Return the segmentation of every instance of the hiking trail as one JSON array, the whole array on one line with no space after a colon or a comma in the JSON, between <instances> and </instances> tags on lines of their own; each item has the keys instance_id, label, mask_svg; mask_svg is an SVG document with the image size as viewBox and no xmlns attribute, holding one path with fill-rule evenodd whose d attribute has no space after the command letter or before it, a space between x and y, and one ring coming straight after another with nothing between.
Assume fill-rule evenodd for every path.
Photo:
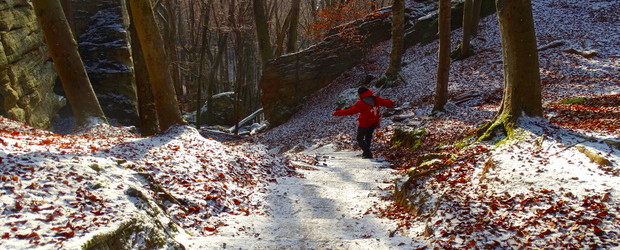
<instances>
[{"instance_id":1,"label":"hiking trail","mask_svg":"<svg viewBox=\"0 0 620 250\"><path fill-rule=\"evenodd\" d=\"M389 195L393 191L386 190L394 181L396 177L386 161L361 159L358 151L337 151L333 145L307 149L303 154L316 156L319 162L316 166L309 166L297 169L305 178L293 177L279 178L276 183L271 183L265 200L267 215L231 215L226 218L227 225L219 228L217 235L202 237L191 237L178 240L190 249L354 249L375 249L408 248L419 245L411 238L394 233L397 228L396 222L382 218L378 218L373 213L365 213L376 204L387 203L381 198Z\"/></svg>"}]
</instances>

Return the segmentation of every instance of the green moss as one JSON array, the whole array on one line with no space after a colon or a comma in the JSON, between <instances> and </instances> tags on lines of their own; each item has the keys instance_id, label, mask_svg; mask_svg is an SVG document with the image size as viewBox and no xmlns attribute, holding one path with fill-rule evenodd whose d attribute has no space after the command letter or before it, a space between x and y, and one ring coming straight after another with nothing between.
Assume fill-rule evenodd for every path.
<instances>
[{"instance_id":1,"label":"green moss","mask_svg":"<svg viewBox=\"0 0 620 250\"><path fill-rule=\"evenodd\" d=\"M409 149L412 151L416 150L422 145L423 139L426 134L426 130L422 129L416 129L412 130L401 127L397 127L392 138L391 139L390 144L394 147L404 147Z\"/></svg>"},{"instance_id":2,"label":"green moss","mask_svg":"<svg viewBox=\"0 0 620 250\"><path fill-rule=\"evenodd\" d=\"M497 120L490 123L486 123L482 125L480 129L481 135L479 135L478 141L487 141L493 139L497 130L502 130L507 134L507 139L511 139L515 138L515 122L512 115L504 114L495 119Z\"/></svg>"},{"instance_id":3,"label":"green moss","mask_svg":"<svg viewBox=\"0 0 620 250\"><path fill-rule=\"evenodd\" d=\"M123 223L114 231L97 235L92 238L82 245L82 249L93 249L97 250L118 249L134 249L132 248L159 249L163 248L168 245L167 234L163 232L163 229L155 228L148 226L141 221L136 219L131 220ZM175 246L167 246L174 249L183 249L179 244Z\"/></svg>"},{"instance_id":4,"label":"green moss","mask_svg":"<svg viewBox=\"0 0 620 250\"><path fill-rule=\"evenodd\" d=\"M103 168L97 164L93 164L89 165L90 168L97 172L99 172L103 170Z\"/></svg>"},{"instance_id":5,"label":"green moss","mask_svg":"<svg viewBox=\"0 0 620 250\"><path fill-rule=\"evenodd\" d=\"M453 146L459 148L464 148L470 145L475 142L474 137L474 135L470 135L468 136L462 140L459 141L454 144Z\"/></svg>"},{"instance_id":6,"label":"green moss","mask_svg":"<svg viewBox=\"0 0 620 250\"><path fill-rule=\"evenodd\" d=\"M581 103L585 103L585 99L583 98L571 98L573 99L568 99L560 102L557 104L570 104Z\"/></svg>"},{"instance_id":7,"label":"green moss","mask_svg":"<svg viewBox=\"0 0 620 250\"><path fill-rule=\"evenodd\" d=\"M103 184L99 183L96 183L96 184L92 186L92 188L93 190L98 189L103 187Z\"/></svg>"}]
</instances>

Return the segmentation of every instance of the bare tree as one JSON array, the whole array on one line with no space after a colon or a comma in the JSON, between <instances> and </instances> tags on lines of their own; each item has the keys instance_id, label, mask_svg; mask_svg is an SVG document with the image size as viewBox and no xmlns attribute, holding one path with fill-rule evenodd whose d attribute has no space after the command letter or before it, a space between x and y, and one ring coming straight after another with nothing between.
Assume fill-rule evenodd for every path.
<instances>
[{"instance_id":1,"label":"bare tree","mask_svg":"<svg viewBox=\"0 0 620 250\"><path fill-rule=\"evenodd\" d=\"M267 24L267 20L265 14L265 0L253 0L253 7L258 43L261 55L261 59L264 64L273 57L273 51L271 45L269 33L269 29Z\"/></svg>"},{"instance_id":2,"label":"bare tree","mask_svg":"<svg viewBox=\"0 0 620 250\"><path fill-rule=\"evenodd\" d=\"M176 97L176 93L174 89L172 77L168 67L169 61L164 52L164 43L156 24L153 9L149 0L129 0L130 10L132 14L132 21L135 26L144 57L150 80L160 125L161 130L166 130L173 125L178 124L184 124Z\"/></svg>"},{"instance_id":3,"label":"bare tree","mask_svg":"<svg viewBox=\"0 0 620 250\"><path fill-rule=\"evenodd\" d=\"M287 49L287 53L292 53L296 51L297 49L298 29L300 10L300 6L301 0L293 0L291 9L290 14L290 23L288 35Z\"/></svg>"},{"instance_id":4,"label":"bare tree","mask_svg":"<svg viewBox=\"0 0 620 250\"><path fill-rule=\"evenodd\" d=\"M150 136L159 132L159 123L152 90L147 69L146 64L134 22L130 22L129 28L132 58L134 69L134 74L136 83L138 102L138 109L140 121L140 131L143 136ZM126 11L131 20L132 19L130 11ZM125 7L129 6L125 3L124 3Z\"/></svg>"},{"instance_id":5,"label":"bare tree","mask_svg":"<svg viewBox=\"0 0 620 250\"><path fill-rule=\"evenodd\" d=\"M401 68L402 61L402 57L404 52L404 37L405 15L404 16L405 9L405 5L404 0L394 0L392 10L392 48L390 58L390 63L388 68L386 72L386 76L388 81L393 81L396 79L399 72Z\"/></svg>"},{"instance_id":6,"label":"bare tree","mask_svg":"<svg viewBox=\"0 0 620 250\"><path fill-rule=\"evenodd\" d=\"M478 131L481 140L493 138L495 130L502 129L507 133L508 138L514 138L514 129L517 119L523 114L534 117L542 116L542 103L537 46L532 10L531 0L496 0L497 13L501 36L504 71L504 92L501 106L493 121L486 124Z\"/></svg>"},{"instance_id":7,"label":"bare tree","mask_svg":"<svg viewBox=\"0 0 620 250\"><path fill-rule=\"evenodd\" d=\"M78 125L83 126L89 125L92 122L106 122L106 119L95 94L78 51L78 47L66 18L59 0L33 0L34 9L42 28L49 50L51 56L72 109L73 113L76 118Z\"/></svg>"},{"instance_id":8,"label":"bare tree","mask_svg":"<svg viewBox=\"0 0 620 250\"><path fill-rule=\"evenodd\" d=\"M439 5L439 55L437 71L437 78L435 98L433 112L443 110L448 98L448 87L450 63L450 32L451 0L440 0Z\"/></svg>"}]
</instances>

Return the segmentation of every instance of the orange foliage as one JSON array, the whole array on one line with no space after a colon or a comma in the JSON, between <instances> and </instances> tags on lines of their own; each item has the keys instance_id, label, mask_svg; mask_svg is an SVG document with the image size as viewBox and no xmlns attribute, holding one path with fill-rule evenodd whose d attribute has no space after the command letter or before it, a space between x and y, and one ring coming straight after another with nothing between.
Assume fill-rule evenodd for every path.
<instances>
[{"instance_id":1,"label":"orange foliage","mask_svg":"<svg viewBox=\"0 0 620 250\"><path fill-rule=\"evenodd\" d=\"M338 4L331 8L321 10L316 13L317 21L309 24L307 30L305 31L305 35L313 39L324 39L329 31L341 25L354 20L360 19L370 14L369 10L373 9L376 5L373 0L353 0L342 4ZM342 27L336 31L343 37L348 38L353 38L355 43L359 43L359 39L354 39L357 34L355 30L347 30L343 27ZM373 16L380 16L382 15L374 13Z\"/></svg>"}]
</instances>

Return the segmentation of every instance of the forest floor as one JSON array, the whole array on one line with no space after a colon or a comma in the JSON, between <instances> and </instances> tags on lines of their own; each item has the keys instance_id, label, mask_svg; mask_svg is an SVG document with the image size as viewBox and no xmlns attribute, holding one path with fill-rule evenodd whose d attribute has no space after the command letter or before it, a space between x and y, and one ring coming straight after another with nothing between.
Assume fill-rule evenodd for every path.
<instances>
[{"instance_id":1,"label":"forest floor","mask_svg":"<svg viewBox=\"0 0 620 250\"><path fill-rule=\"evenodd\" d=\"M187 126L176 127L163 134L146 138L137 136L126 129L102 125L71 135L58 135L0 117L0 248L12 249L33 248L54 249L121 244L128 248L157 248L216 243L216 249L235 236L248 241L227 243L245 248L269 246L269 242L290 246L325 248L368 248L410 248L418 246L445 248L473 247L484 248L601 248L617 247L620 240L620 110L620 2L605 0L571 1L533 0L537 35L540 46L558 41L560 46L539 51L545 117L522 119L519 140L507 141L475 142L473 134L482 121L492 118L500 103L503 79L499 33L496 17L491 16L481 20L479 36L473 41L477 53L469 59L451 62L450 100L445 113L430 117L435 78L437 44L418 45L406 50L402 72L405 81L396 87L379 91L381 96L396 101L399 112L386 118L376 135L375 152L391 164L358 159L354 139L355 117L336 119L330 116L342 91L354 88L368 74L379 76L387 67L390 42L384 42L374 49L362 64L346 72L329 86L308 98L306 106L286 124L246 140L223 143L201 136L197 130ZM427 129L422 145L416 152L390 146L390 138L398 126ZM428 153L449 153L451 157L437 160L421 169L417 160ZM405 209L390 199L396 189L406 189L410 209ZM431 174L414 180L406 187L401 184L421 170L429 170ZM607 161L592 162L588 155L597 155ZM456 46L460 30L454 30L452 46Z\"/></svg>"},{"instance_id":2,"label":"forest floor","mask_svg":"<svg viewBox=\"0 0 620 250\"><path fill-rule=\"evenodd\" d=\"M246 216L224 215L225 226L218 228L217 236L176 238L190 249L317 249L386 249L398 247L408 248L424 246L414 239L396 233L398 226L397 222L386 218L380 218L369 210L377 206L386 207L389 202L386 198L394 191L391 187L396 176L386 161L362 159L356 151L339 151L333 144L316 146L298 153L297 157L302 157L307 160L311 159L311 165L301 161L292 161L297 170L296 176L284 177L270 184L267 194L264 198L266 205L265 213Z\"/></svg>"}]
</instances>

